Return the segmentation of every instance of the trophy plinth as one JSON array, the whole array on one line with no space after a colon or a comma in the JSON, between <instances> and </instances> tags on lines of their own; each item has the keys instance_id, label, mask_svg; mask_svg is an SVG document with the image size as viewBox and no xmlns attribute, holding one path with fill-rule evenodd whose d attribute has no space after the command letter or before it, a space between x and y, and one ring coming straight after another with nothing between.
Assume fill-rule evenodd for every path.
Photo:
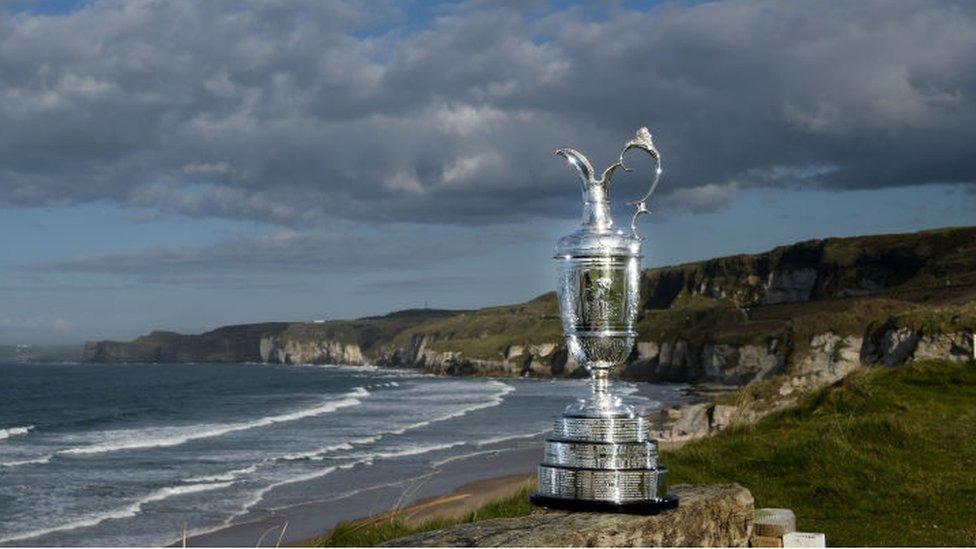
<instances>
[{"instance_id":1,"label":"trophy plinth","mask_svg":"<svg viewBox=\"0 0 976 549\"><path fill-rule=\"evenodd\" d=\"M676 507L679 500L667 493L666 468L658 462L657 442L649 438L646 419L610 391L610 373L615 366L624 362L631 353L637 334L634 328L640 298L640 266L642 238L636 234L635 224L638 217L647 211L645 204L655 187L661 171L660 157L646 128L641 128L634 139L627 143L618 161L605 170L599 180L585 156L572 148L555 151L577 169L583 185L583 223L579 230L559 240L554 257L559 261L558 301L568 351L591 375L592 393L568 406L555 424L552 436L546 440L544 461L538 467L539 490L531 499L535 505L560 509L651 514ZM623 154L632 149L639 149L649 153L656 163L654 178L649 191L637 202L629 234L614 228L610 213L609 188L615 169L624 167Z\"/></svg>"}]
</instances>

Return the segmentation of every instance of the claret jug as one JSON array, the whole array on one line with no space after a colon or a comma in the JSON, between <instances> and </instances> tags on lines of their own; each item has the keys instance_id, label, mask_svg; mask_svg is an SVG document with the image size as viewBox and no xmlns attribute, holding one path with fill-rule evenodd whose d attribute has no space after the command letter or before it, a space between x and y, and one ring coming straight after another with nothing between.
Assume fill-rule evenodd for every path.
<instances>
[{"instance_id":1,"label":"claret jug","mask_svg":"<svg viewBox=\"0 0 976 549\"><path fill-rule=\"evenodd\" d=\"M647 419L610 391L610 371L629 357L636 339L635 323L639 312L642 238L636 232L636 220L648 211L646 204L655 189L662 171L661 157L647 128L642 128L625 145L618 159L598 176L588 159L576 149L565 148L555 151L575 168L582 186L583 211L581 228L559 240L554 253L558 264L558 299L564 336L571 356L591 375L592 389L589 394L566 408L546 442L544 459L538 469L539 489L532 497L533 504L553 508L653 514L677 506L677 497L668 494L665 481L667 470L658 460L657 443L649 437ZM627 170L624 155L633 149L646 152L655 163L648 191L630 205L636 206L628 228L618 228L612 221L609 192L616 170Z\"/></svg>"}]
</instances>

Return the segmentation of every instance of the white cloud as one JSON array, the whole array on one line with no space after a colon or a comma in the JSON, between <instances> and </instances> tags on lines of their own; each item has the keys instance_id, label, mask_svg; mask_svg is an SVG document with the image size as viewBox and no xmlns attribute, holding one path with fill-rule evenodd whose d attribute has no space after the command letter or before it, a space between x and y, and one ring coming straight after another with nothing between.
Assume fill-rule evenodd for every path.
<instances>
[{"instance_id":1,"label":"white cloud","mask_svg":"<svg viewBox=\"0 0 976 549\"><path fill-rule=\"evenodd\" d=\"M688 210L695 213L711 213L725 208L734 200L739 193L739 187L736 182L722 184L711 183L695 187L678 189L671 194L666 202L667 207L675 207Z\"/></svg>"},{"instance_id":2,"label":"white cloud","mask_svg":"<svg viewBox=\"0 0 976 549\"><path fill-rule=\"evenodd\" d=\"M489 174L499 176L504 162L499 154L492 152L459 157L445 167L442 177L443 182L448 185L463 183Z\"/></svg>"}]
</instances>

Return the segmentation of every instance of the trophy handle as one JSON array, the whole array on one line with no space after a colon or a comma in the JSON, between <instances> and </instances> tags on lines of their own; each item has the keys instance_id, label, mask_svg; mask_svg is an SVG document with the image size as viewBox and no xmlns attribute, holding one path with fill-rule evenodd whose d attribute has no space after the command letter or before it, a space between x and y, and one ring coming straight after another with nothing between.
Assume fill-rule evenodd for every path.
<instances>
[{"instance_id":1,"label":"trophy handle","mask_svg":"<svg viewBox=\"0 0 976 549\"><path fill-rule=\"evenodd\" d=\"M636 232L636 224L639 217L650 212L647 208L646 203L655 191L663 171L661 157L653 143L651 135L647 127L641 127L636 133L635 137L626 144L620 155L618 162L619 166L628 172L633 170L624 164L624 155L632 149L643 150L653 158L655 165L653 177L648 191L636 201L626 203L635 207L635 212L631 221L631 227L632 235L637 238L643 238Z\"/></svg>"}]
</instances>

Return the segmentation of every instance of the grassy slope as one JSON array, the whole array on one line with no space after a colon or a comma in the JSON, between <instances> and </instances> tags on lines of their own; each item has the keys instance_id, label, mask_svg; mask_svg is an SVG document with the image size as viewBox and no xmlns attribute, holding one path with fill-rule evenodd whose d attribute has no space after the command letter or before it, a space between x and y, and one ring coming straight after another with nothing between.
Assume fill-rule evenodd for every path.
<instances>
[{"instance_id":1,"label":"grassy slope","mask_svg":"<svg viewBox=\"0 0 976 549\"><path fill-rule=\"evenodd\" d=\"M737 428L663 455L675 483L739 482L750 489L761 507L786 507L795 510L800 530L826 532L829 545L975 545L976 537L976 365L930 361L892 369L874 369L854 373L838 385L818 391L799 406L749 427ZM319 546L373 545L392 538L449 526L444 520L411 529L395 521L381 524L340 526L332 537L316 541ZM485 507L466 521L531 513L525 494Z\"/></svg>"},{"instance_id":2,"label":"grassy slope","mask_svg":"<svg viewBox=\"0 0 976 549\"><path fill-rule=\"evenodd\" d=\"M488 504L460 520L433 520L418 526L407 526L396 520L378 522L342 523L327 537L311 541L312 545L322 547L357 547L372 546L393 539L419 533L441 529L458 524L490 519L519 516L531 513L534 509L528 500L533 488L527 487L511 498Z\"/></svg>"},{"instance_id":3,"label":"grassy slope","mask_svg":"<svg viewBox=\"0 0 976 549\"><path fill-rule=\"evenodd\" d=\"M461 350L465 356L475 358L500 359L505 348L511 343L530 344L560 341L562 332L554 293L548 293L522 304L481 309L446 318L429 321L400 333L393 340L394 345L405 345L415 334L431 334L450 339L431 342L430 348L437 351L448 351Z\"/></svg>"},{"instance_id":4,"label":"grassy slope","mask_svg":"<svg viewBox=\"0 0 976 549\"><path fill-rule=\"evenodd\" d=\"M674 482L707 483L735 481L750 488L760 506L792 508L797 514L799 530L825 532L831 545L976 545L976 365L924 362L896 369L856 372L838 386L824 389L796 408L749 427L735 429L692 444L663 458L671 469Z\"/></svg>"}]
</instances>

